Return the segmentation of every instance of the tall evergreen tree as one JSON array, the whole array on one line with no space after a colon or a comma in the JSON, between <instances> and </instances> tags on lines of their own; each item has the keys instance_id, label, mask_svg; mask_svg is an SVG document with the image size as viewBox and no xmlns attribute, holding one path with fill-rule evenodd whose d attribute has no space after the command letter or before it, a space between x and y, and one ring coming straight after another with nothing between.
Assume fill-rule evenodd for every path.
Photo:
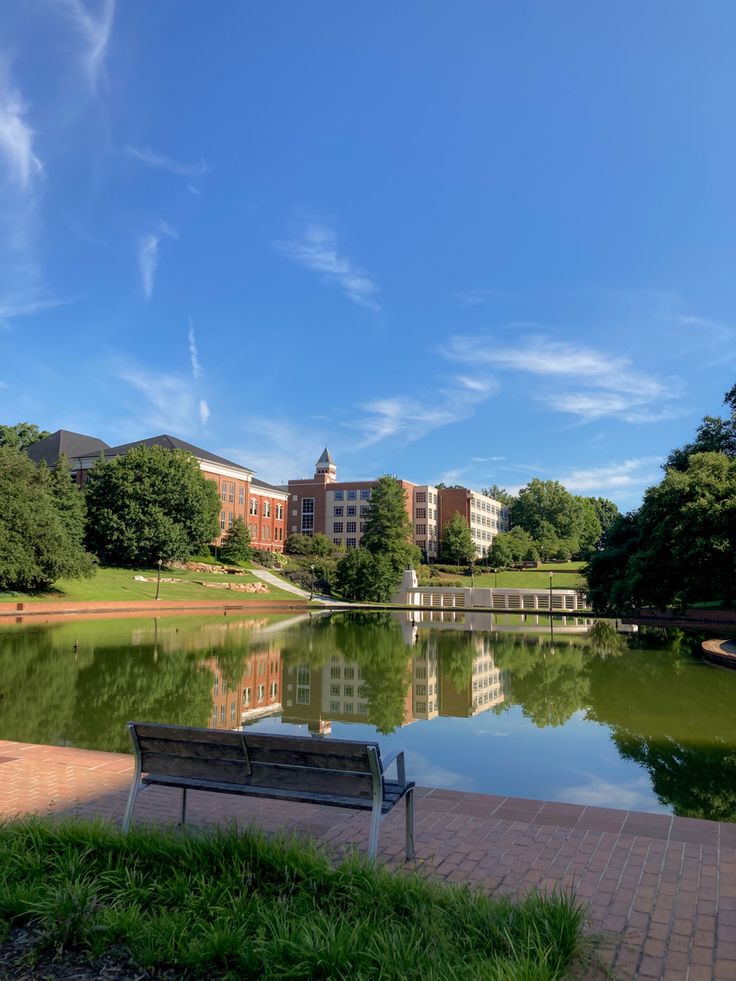
<instances>
[{"instance_id":1,"label":"tall evergreen tree","mask_svg":"<svg viewBox=\"0 0 736 981\"><path fill-rule=\"evenodd\" d=\"M412 542L412 523L406 507L406 491L399 480L389 475L380 477L372 491L370 507L366 516L364 533L360 545L373 554L386 556L398 572L408 567L419 563L420 556L419 550Z\"/></svg>"},{"instance_id":2,"label":"tall evergreen tree","mask_svg":"<svg viewBox=\"0 0 736 981\"><path fill-rule=\"evenodd\" d=\"M455 564L463 564L471 561L476 556L476 546L473 540L467 520L459 512L455 512L444 528L442 539L442 557Z\"/></svg>"}]
</instances>

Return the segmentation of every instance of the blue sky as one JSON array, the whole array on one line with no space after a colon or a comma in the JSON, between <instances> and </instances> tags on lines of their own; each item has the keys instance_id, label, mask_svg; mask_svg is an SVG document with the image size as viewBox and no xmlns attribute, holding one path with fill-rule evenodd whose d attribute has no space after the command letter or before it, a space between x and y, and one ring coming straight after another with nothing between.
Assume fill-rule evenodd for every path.
<instances>
[{"instance_id":1,"label":"blue sky","mask_svg":"<svg viewBox=\"0 0 736 981\"><path fill-rule=\"evenodd\" d=\"M561 480L576 493L609 495L624 509L636 506L669 449L689 439L703 414L720 412L722 395L736 380L735 59L736 8L730 1L597 4L574 2L241 3L168 0L19 0L0 7L0 420L72 429L118 442L166 431L241 461L272 482L307 474L326 443L344 479L393 472L412 480L519 487L534 476Z\"/></svg>"}]
</instances>

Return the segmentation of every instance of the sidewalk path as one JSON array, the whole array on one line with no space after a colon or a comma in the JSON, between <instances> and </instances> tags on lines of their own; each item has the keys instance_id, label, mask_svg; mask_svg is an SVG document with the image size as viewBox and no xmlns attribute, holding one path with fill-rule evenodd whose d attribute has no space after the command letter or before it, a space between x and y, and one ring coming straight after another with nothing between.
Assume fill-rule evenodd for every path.
<instances>
[{"instance_id":1,"label":"sidewalk path","mask_svg":"<svg viewBox=\"0 0 736 981\"><path fill-rule=\"evenodd\" d=\"M421 788L416 805L416 838L419 867L444 879L475 884L494 892L520 894L532 888L572 887L589 908L589 930L606 935L601 954L617 979L641 978L674 981L736 981L736 825L683 818L549 802ZM0 818L32 813L97 816L120 822L134 766L129 755L0 741ZM232 797L218 794L190 793L190 822L205 826L234 821L268 830L311 835L333 848L366 847L369 816L359 813L304 804ZM165 788L151 788L141 795L135 809L139 821L175 823L178 818L179 793ZM383 822L379 855L391 865L400 865L403 857L403 810L400 805Z\"/></svg>"},{"instance_id":2,"label":"sidewalk path","mask_svg":"<svg viewBox=\"0 0 736 981\"><path fill-rule=\"evenodd\" d=\"M251 567L252 574L268 584L298 596L303 599L310 600L310 593L286 580L281 578L266 570L259 570ZM332 605L336 604L334 598L315 593L313 601Z\"/></svg>"}]
</instances>

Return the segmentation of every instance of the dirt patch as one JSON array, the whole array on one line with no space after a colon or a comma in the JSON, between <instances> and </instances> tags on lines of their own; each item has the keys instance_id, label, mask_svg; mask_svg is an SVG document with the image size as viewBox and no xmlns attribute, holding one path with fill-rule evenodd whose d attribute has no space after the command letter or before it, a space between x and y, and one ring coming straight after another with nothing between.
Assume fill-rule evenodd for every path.
<instances>
[{"instance_id":1,"label":"dirt patch","mask_svg":"<svg viewBox=\"0 0 736 981\"><path fill-rule=\"evenodd\" d=\"M42 937L33 930L19 928L12 931L8 939L0 945L0 981L146 981L154 978L158 981L174 981L176 975L170 971L150 973L132 963L129 954L123 949L111 950L93 961L81 954L66 952L58 956L51 950L44 950Z\"/></svg>"}]
</instances>

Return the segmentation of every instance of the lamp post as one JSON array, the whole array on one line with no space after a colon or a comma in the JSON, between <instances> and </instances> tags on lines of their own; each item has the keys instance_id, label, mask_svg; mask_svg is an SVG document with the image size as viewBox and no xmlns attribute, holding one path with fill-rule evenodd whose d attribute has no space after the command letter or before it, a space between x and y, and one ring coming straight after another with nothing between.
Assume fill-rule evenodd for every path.
<instances>
[{"instance_id":1,"label":"lamp post","mask_svg":"<svg viewBox=\"0 0 736 981\"><path fill-rule=\"evenodd\" d=\"M314 587L315 567L313 563L310 567L311 571L310 601L314 600Z\"/></svg>"},{"instance_id":2,"label":"lamp post","mask_svg":"<svg viewBox=\"0 0 736 981\"><path fill-rule=\"evenodd\" d=\"M160 600L160 587L161 577L162 557L157 560L158 569L157 576L157 586L155 598L156 600Z\"/></svg>"}]
</instances>

